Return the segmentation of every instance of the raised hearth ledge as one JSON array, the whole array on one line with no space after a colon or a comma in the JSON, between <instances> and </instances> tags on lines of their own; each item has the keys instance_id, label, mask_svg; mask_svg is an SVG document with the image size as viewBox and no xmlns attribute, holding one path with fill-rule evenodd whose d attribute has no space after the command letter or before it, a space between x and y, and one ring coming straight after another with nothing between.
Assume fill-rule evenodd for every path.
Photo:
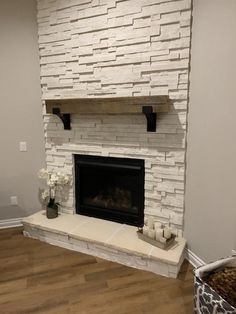
<instances>
[{"instance_id":1,"label":"raised hearth ledge","mask_svg":"<svg viewBox=\"0 0 236 314\"><path fill-rule=\"evenodd\" d=\"M80 215L73 215L61 213L58 218L50 220L46 218L45 211L41 211L23 219L24 231L24 235L33 238L55 245L87 254L95 256L126 265L132 267L149 271L168 277L176 278L184 258L184 252L186 240L182 238L178 238L175 245L166 251L153 246L139 239L136 233L137 227L117 223Z\"/></svg>"}]
</instances>

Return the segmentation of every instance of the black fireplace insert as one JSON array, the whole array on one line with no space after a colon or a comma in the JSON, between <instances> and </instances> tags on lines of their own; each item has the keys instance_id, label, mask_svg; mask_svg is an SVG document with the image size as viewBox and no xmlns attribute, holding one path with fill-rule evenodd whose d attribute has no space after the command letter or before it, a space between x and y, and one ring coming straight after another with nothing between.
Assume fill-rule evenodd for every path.
<instances>
[{"instance_id":1,"label":"black fireplace insert","mask_svg":"<svg viewBox=\"0 0 236 314\"><path fill-rule=\"evenodd\" d=\"M143 226L144 220L144 160L137 159L123 158L107 157L84 155L75 155L75 180L76 212L80 214L128 224L138 226Z\"/></svg>"}]
</instances>

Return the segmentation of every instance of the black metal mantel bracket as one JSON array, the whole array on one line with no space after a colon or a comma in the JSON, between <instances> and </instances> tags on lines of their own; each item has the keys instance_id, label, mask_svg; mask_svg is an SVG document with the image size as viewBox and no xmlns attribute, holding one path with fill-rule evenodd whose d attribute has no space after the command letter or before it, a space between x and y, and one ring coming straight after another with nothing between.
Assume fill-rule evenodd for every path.
<instances>
[{"instance_id":1,"label":"black metal mantel bracket","mask_svg":"<svg viewBox=\"0 0 236 314\"><path fill-rule=\"evenodd\" d=\"M155 112L153 112L153 107L151 106L143 106L142 109L142 113L146 116L147 122L147 132L156 132L156 123L157 113ZM54 108L52 108L52 113L56 115L60 118L63 123L65 131L66 130L70 130L71 128L71 118L69 113L66 113L62 114L60 110L60 108L56 107Z\"/></svg>"},{"instance_id":2,"label":"black metal mantel bracket","mask_svg":"<svg viewBox=\"0 0 236 314\"><path fill-rule=\"evenodd\" d=\"M151 106L143 106L142 109L142 113L145 114L147 121L147 132L156 132L156 120L157 116L156 112L153 112L153 107Z\"/></svg>"},{"instance_id":3,"label":"black metal mantel bracket","mask_svg":"<svg viewBox=\"0 0 236 314\"><path fill-rule=\"evenodd\" d=\"M62 114L60 110L60 108L53 108L52 111L52 113L56 115L62 120L64 127L65 130L70 130L71 128L71 121L70 114Z\"/></svg>"}]
</instances>

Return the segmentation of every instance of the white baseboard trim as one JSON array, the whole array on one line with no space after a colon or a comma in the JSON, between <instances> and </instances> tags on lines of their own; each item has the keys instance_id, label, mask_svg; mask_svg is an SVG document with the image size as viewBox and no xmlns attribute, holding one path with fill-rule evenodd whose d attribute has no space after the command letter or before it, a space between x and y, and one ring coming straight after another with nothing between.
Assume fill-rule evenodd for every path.
<instances>
[{"instance_id":1,"label":"white baseboard trim","mask_svg":"<svg viewBox=\"0 0 236 314\"><path fill-rule=\"evenodd\" d=\"M205 265L206 263L202 260L195 254L190 250L188 249L186 249L186 258L190 263L195 268Z\"/></svg>"},{"instance_id":2,"label":"white baseboard trim","mask_svg":"<svg viewBox=\"0 0 236 314\"><path fill-rule=\"evenodd\" d=\"M23 218L11 218L13 219L1 220L0 221L0 229L3 229L16 227L23 226L22 222Z\"/></svg>"}]
</instances>

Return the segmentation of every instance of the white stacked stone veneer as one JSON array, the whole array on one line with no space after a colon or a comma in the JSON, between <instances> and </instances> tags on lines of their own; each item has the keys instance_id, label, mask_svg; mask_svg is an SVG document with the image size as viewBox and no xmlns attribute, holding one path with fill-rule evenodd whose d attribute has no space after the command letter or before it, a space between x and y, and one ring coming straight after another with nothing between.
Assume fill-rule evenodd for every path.
<instances>
[{"instance_id":1,"label":"white stacked stone veneer","mask_svg":"<svg viewBox=\"0 0 236 314\"><path fill-rule=\"evenodd\" d=\"M72 130L64 131L61 122L56 116L44 114L47 166L73 174L73 154L86 154L119 157L141 158L145 160L145 216L152 215L157 220L164 222L170 220L172 226L181 233L183 222L184 199L185 155L186 120L188 97L188 82L191 24L191 0L185 0L57 0L38 0L39 52L40 50L41 79L43 100L47 99L64 98L168 95L171 101L170 112L158 116L156 133L146 133L146 117L139 115L72 115ZM75 209L74 190L72 185L67 202L63 203L62 211L74 214Z\"/></svg>"}]
</instances>

